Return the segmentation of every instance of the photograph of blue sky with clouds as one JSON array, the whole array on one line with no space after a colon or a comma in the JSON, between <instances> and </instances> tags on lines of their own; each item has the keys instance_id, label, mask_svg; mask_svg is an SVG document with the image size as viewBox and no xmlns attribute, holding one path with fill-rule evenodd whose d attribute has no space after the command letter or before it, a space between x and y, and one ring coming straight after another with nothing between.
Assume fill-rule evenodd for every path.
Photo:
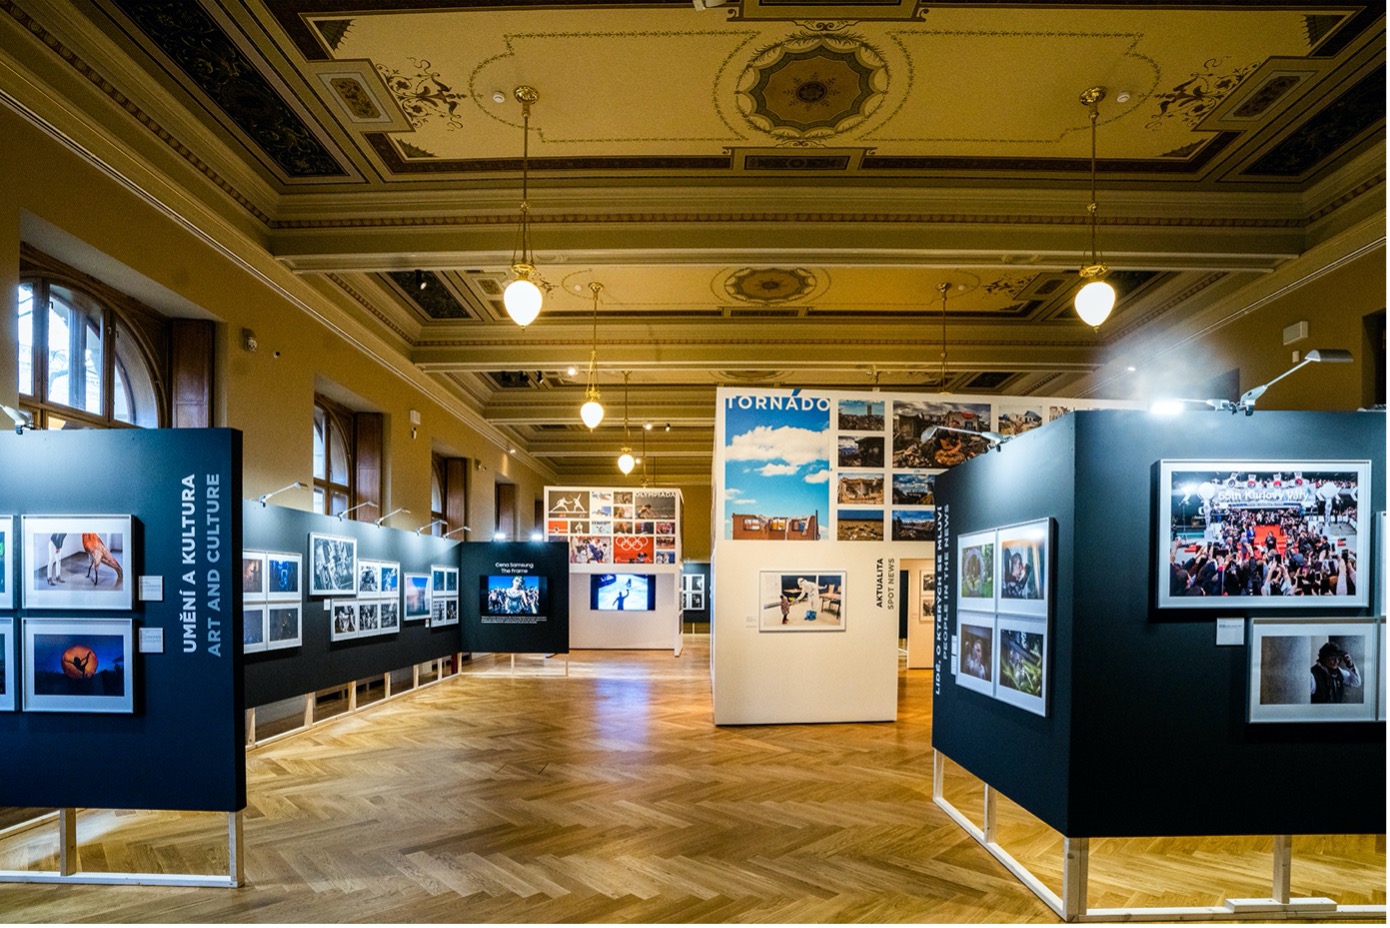
<instances>
[{"instance_id":1,"label":"photograph of blue sky with clouds","mask_svg":"<svg viewBox=\"0 0 1390 928\"><path fill-rule=\"evenodd\" d=\"M794 518L817 514L822 534L830 521L829 502L831 436L830 429L831 401L823 397L801 396L788 397L784 394L777 397L756 396L751 399L792 400L782 408L761 408L748 397L736 395L725 397L724 537L732 538L733 514Z\"/></svg>"}]
</instances>

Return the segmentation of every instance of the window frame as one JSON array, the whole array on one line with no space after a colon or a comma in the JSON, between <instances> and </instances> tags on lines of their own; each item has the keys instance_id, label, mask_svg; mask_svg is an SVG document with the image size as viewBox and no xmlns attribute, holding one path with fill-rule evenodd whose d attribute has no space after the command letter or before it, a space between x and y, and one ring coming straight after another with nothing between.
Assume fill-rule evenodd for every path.
<instances>
[{"instance_id":1,"label":"window frame","mask_svg":"<svg viewBox=\"0 0 1390 928\"><path fill-rule=\"evenodd\" d=\"M314 398L310 429L316 429L317 413L321 410L324 414L325 429L324 438L324 476L320 477L313 469L311 460L313 511L328 515L333 515L332 500L335 494L341 494L346 500L345 511L357 505L355 470L356 453L355 444L354 417L351 410L316 392ZM332 438L335 431L342 437L346 475L346 483L333 481ZM322 506L317 505L321 495Z\"/></svg>"}]
</instances>

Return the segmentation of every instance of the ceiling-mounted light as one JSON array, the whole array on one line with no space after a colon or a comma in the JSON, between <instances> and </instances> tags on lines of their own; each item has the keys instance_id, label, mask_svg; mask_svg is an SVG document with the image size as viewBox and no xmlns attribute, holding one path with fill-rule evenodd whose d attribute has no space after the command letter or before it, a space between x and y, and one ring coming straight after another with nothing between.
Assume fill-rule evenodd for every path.
<instances>
[{"instance_id":1,"label":"ceiling-mounted light","mask_svg":"<svg viewBox=\"0 0 1390 928\"><path fill-rule=\"evenodd\" d=\"M937 289L941 296L941 337L940 370L938 389L940 393L946 393L947 379L947 334L946 330L947 308L947 298L951 285L947 280L938 284ZM877 373L875 379L877 383Z\"/></svg>"},{"instance_id":2,"label":"ceiling-mounted light","mask_svg":"<svg viewBox=\"0 0 1390 928\"><path fill-rule=\"evenodd\" d=\"M593 335L590 359L586 382L585 401L580 410L581 419L591 431L599 425L604 416L604 409L600 402L600 392L597 385L597 327L599 294L603 285L595 281L590 283L589 287L593 295Z\"/></svg>"},{"instance_id":3,"label":"ceiling-mounted light","mask_svg":"<svg viewBox=\"0 0 1390 928\"><path fill-rule=\"evenodd\" d=\"M522 85L515 88L513 96L522 105L523 125L522 187L517 244L513 252L511 268L514 278L504 289L503 300L507 312L518 325L525 327L538 317L543 298L541 290L531 278L536 270L530 248L528 187L529 173L529 119L531 107L538 99L538 91L533 87Z\"/></svg>"},{"instance_id":4,"label":"ceiling-mounted light","mask_svg":"<svg viewBox=\"0 0 1390 928\"><path fill-rule=\"evenodd\" d=\"M428 280L425 276L422 270L417 269L415 272L415 286L418 291L423 291L427 289L428 285Z\"/></svg>"},{"instance_id":5,"label":"ceiling-mounted light","mask_svg":"<svg viewBox=\"0 0 1390 928\"><path fill-rule=\"evenodd\" d=\"M1091 247L1090 264L1080 269L1079 274L1087 282L1078 292L1075 298L1075 308L1081 319L1096 329L1108 318L1117 297L1114 288L1103 279L1109 270L1100 258L1097 243L1097 224L1096 179L1097 165L1096 142L1099 102L1105 98L1105 90L1102 86L1087 88L1080 96L1080 102L1088 107L1091 138L1091 160L1090 164L1091 200L1088 207Z\"/></svg>"},{"instance_id":6,"label":"ceiling-mounted light","mask_svg":"<svg viewBox=\"0 0 1390 928\"><path fill-rule=\"evenodd\" d=\"M624 444L621 449L617 462L618 469L625 475L630 475L636 463L631 451L630 442L628 389L630 372L624 371Z\"/></svg>"}]
</instances>

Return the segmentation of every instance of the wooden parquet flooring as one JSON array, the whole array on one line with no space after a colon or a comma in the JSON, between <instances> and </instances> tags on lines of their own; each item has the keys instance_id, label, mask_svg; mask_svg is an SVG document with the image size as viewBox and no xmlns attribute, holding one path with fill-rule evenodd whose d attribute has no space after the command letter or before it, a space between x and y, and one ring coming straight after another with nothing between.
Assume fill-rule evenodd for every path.
<instances>
[{"instance_id":1,"label":"wooden parquet flooring","mask_svg":"<svg viewBox=\"0 0 1390 928\"><path fill-rule=\"evenodd\" d=\"M686 652L577 652L565 678L560 659L519 658L514 676L506 658L481 657L445 682L255 750L249 755L244 857L249 885L239 889L0 885L0 920L8 922L563 922L644 923L781 922L1055 922L1056 917L938 809L931 800L930 671L900 673L900 720L895 724L713 727L706 636L688 636ZM1216 904L1226 894L1268 896L1269 839L1220 839L1188 842L1093 842L1092 906ZM84 869L221 873L226 867L223 816L93 811L78 819ZM1336 893L1344 903L1385 901L1384 839L1298 839L1294 894ZM1001 815L1002 843L1055 887L1060 883L1061 839L1006 802ZM47 828L0 840L0 867L52 866L53 836ZM979 784L954 767L947 775L947 797L968 813L979 808ZM1192 884L1186 896L1161 895L1159 887Z\"/></svg>"}]
</instances>

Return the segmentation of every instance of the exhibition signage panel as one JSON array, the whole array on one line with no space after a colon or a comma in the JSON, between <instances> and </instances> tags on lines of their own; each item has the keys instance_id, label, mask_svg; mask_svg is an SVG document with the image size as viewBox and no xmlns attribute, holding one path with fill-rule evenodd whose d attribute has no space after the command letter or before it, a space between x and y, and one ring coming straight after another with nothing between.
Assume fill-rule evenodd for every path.
<instances>
[{"instance_id":1,"label":"exhibition signage panel","mask_svg":"<svg viewBox=\"0 0 1390 928\"><path fill-rule=\"evenodd\" d=\"M12 708L0 716L0 805L237 811L245 806L243 687L241 657L241 436L232 430L214 429L30 432L0 435L0 511L19 517L0 520L6 526L3 570L6 588L17 590L0 635L0 707ZM127 477L93 481L92 462L100 462L103 472ZM94 763L74 763L74 744Z\"/></svg>"},{"instance_id":2,"label":"exhibition signage panel","mask_svg":"<svg viewBox=\"0 0 1390 928\"><path fill-rule=\"evenodd\" d=\"M544 542L513 542L467 543L462 546L462 566L458 581L461 588L464 644L471 651L504 653L567 653L569 649L569 544L563 541Z\"/></svg>"}]
</instances>

